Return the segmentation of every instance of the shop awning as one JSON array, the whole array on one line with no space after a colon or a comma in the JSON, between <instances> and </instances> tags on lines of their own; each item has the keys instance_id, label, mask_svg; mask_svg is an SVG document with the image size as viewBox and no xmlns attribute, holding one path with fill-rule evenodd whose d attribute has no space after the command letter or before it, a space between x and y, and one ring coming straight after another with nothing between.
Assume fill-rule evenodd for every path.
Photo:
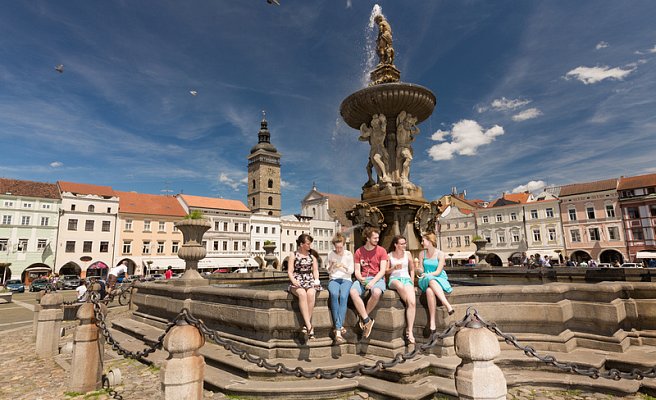
<instances>
[{"instance_id":1,"label":"shop awning","mask_svg":"<svg viewBox=\"0 0 656 400\"><path fill-rule=\"evenodd\" d=\"M29 267L25 269L25 272L51 272L52 270L51 268L44 266L36 266L32 267Z\"/></svg>"},{"instance_id":2,"label":"shop awning","mask_svg":"<svg viewBox=\"0 0 656 400\"><path fill-rule=\"evenodd\" d=\"M639 259L656 259L656 251L638 251L636 255L636 258Z\"/></svg>"},{"instance_id":3,"label":"shop awning","mask_svg":"<svg viewBox=\"0 0 656 400\"><path fill-rule=\"evenodd\" d=\"M472 252L445 252L445 256L448 261L448 259L463 260L468 260L471 256L475 255L474 254L473 250Z\"/></svg>"}]
</instances>

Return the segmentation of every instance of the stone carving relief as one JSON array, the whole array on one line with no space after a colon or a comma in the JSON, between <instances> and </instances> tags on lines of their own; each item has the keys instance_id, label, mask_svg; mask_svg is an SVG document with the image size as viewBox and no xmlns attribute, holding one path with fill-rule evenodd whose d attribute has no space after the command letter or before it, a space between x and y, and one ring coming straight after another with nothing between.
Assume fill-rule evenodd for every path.
<instances>
[{"instance_id":1,"label":"stone carving relief","mask_svg":"<svg viewBox=\"0 0 656 400\"><path fill-rule=\"evenodd\" d=\"M415 215L414 226L422 235L426 233L435 233L435 229L437 220L444 210L445 208L440 201L435 200L429 203L423 204L417 211Z\"/></svg>"},{"instance_id":2,"label":"stone carving relief","mask_svg":"<svg viewBox=\"0 0 656 400\"><path fill-rule=\"evenodd\" d=\"M391 181L388 175L389 167L389 155L385 147L385 143L387 123L386 118L384 114L373 114L370 127L363 123L360 128L361 135L359 138L360 141L368 141L370 144L369 160L366 168L369 180L365 186L370 186L374 184L372 177L372 168L376 169L378 184L389 184Z\"/></svg>"},{"instance_id":3,"label":"stone carving relief","mask_svg":"<svg viewBox=\"0 0 656 400\"><path fill-rule=\"evenodd\" d=\"M384 223L384 214L376 207L374 207L365 202L359 202L355 204L351 210L347 212L347 218L353 221L354 225L358 225L362 227L370 226L378 228L382 231L386 226Z\"/></svg>"},{"instance_id":4,"label":"stone carving relief","mask_svg":"<svg viewBox=\"0 0 656 400\"><path fill-rule=\"evenodd\" d=\"M405 111L401 111L397 117L397 126L396 137L397 141L396 146L396 167L399 177L399 182L402 186L412 188L416 187L409 181L410 166L413 156L413 150L411 144L414 141L414 137L420 132L418 127L416 127L417 118L413 116Z\"/></svg>"}]
</instances>

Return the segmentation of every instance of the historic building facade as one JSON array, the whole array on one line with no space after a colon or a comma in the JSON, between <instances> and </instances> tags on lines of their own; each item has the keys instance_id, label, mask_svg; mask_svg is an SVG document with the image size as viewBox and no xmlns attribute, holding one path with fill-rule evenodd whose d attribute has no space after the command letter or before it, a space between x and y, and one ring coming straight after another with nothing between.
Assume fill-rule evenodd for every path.
<instances>
[{"instance_id":1,"label":"historic building facade","mask_svg":"<svg viewBox=\"0 0 656 400\"><path fill-rule=\"evenodd\" d=\"M449 205L443 212L438 219L437 235L438 241L438 248L444 252L450 265L454 265L465 264L475 253L476 247L472 239L476 234L476 220L474 214L471 209L462 210L455 205Z\"/></svg>"},{"instance_id":2,"label":"historic building facade","mask_svg":"<svg viewBox=\"0 0 656 400\"><path fill-rule=\"evenodd\" d=\"M27 283L37 276L53 272L55 265L55 256L59 210L61 203L59 192L55 184L0 178L0 266L0 281L12 279L20 279Z\"/></svg>"},{"instance_id":3,"label":"historic building facade","mask_svg":"<svg viewBox=\"0 0 656 400\"><path fill-rule=\"evenodd\" d=\"M628 260L639 262L645 260L656 259L656 174L629 177L620 177L618 185L619 201L623 218L628 252Z\"/></svg>"},{"instance_id":4,"label":"historic building facade","mask_svg":"<svg viewBox=\"0 0 656 400\"><path fill-rule=\"evenodd\" d=\"M263 118L258 136L258 143L252 148L248 157L248 194L247 199L249 209L254 213L262 213L277 217L281 216L281 187L280 164L280 155L277 150L270 142L270 134L267 121Z\"/></svg>"},{"instance_id":5,"label":"historic building facade","mask_svg":"<svg viewBox=\"0 0 656 400\"><path fill-rule=\"evenodd\" d=\"M542 257L549 256L551 260L556 260L552 264L559 264L564 261L565 243L563 237L563 231L559 209L559 199L555 196L547 192L543 192L534 197L532 195L523 206L523 212L527 247L526 254L531 255L539 254ZM518 260L517 253L511 257L516 264Z\"/></svg>"}]
</instances>

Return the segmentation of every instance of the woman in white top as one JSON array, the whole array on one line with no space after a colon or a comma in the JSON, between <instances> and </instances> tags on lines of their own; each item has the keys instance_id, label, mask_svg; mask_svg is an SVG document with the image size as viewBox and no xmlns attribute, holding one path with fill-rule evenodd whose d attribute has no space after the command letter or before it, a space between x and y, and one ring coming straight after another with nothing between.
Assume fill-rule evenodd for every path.
<instances>
[{"instance_id":1,"label":"woman in white top","mask_svg":"<svg viewBox=\"0 0 656 400\"><path fill-rule=\"evenodd\" d=\"M414 344L415 340L413 332L414 321L416 312L416 297L414 285L415 268L413 259L409 251L406 251L407 239L402 236L398 235L393 237L389 250L389 263L388 270L389 276L388 287L397 291L401 299L406 304L406 317L407 325L405 339L409 344Z\"/></svg>"},{"instance_id":2,"label":"woman in white top","mask_svg":"<svg viewBox=\"0 0 656 400\"><path fill-rule=\"evenodd\" d=\"M339 345L346 342L342 335L346 332L343 325L347 309L347 304L350 290L352 283L352 275L354 271L354 263L352 253L344 248L345 242L345 238L341 233L337 233L331 241L335 249L328 254L326 265L330 278L328 289L330 296L331 311L335 328L334 333L335 343Z\"/></svg>"}]
</instances>

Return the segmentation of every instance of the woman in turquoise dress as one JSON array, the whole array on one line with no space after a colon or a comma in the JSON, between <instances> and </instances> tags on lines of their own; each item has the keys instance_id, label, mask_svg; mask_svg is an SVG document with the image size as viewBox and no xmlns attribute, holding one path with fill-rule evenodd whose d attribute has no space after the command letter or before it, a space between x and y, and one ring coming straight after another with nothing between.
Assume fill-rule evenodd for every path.
<instances>
[{"instance_id":1,"label":"woman in turquoise dress","mask_svg":"<svg viewBox=\"0 0 656 400\"><path fill-rule=\"evenodd\" d=\"M424 249L419 260L419 268L418 266L419 279L418 283L420 288L426 294L430 323L429 328L432 335L436 330L436 300L440 301L445 308L450 316L455 312L453 308L446 298L446 294L451 293L453 289L450 284L446 272L442 269L445 265L445 254L436 248L437 244L436 237L433 233L422 235L422 245Z\"/></svg>"}]
</instances>

